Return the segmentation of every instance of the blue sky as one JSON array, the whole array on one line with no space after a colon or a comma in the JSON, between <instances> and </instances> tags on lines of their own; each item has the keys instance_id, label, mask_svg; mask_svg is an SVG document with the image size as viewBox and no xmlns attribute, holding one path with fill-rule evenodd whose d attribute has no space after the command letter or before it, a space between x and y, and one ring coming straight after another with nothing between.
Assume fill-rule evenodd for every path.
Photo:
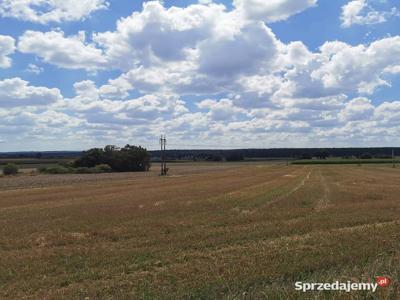
<instances>
[{"instance_id":1,"label":"blue sky","mask_svg":"<svg viewBox=\"0 0 400 300\"><path fill-rule=\"evenodd\" d=\"M268 2L259 0L209 1L166 0L162 1L102 0L39 1L23 0L25 6L18 7L12 0L1 0L0 9L0 151L49 150L78 150L109 144L139 144L149 148L157 148L157 137L163 133L168 134L171 148L313 147L398 146L400 125L400 4L394 0L276 0Z\"/></svg>"}]
</instances>

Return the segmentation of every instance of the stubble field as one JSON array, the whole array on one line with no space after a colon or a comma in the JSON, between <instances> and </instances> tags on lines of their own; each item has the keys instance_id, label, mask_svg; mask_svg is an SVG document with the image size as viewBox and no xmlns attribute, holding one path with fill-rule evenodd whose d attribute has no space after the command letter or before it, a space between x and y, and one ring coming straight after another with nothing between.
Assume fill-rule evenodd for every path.
<instances>
[{"instance_id":1,"label":"stubble field","mask_svg":"<svg viewBox=\"0 0 400 300\"><path fill-rule=\"evenodd\" d=\"M346 165L289 166L263 163L227 164L185 164L172 166L170 177L158 177L156 168L147 174L47 175L0 178L0 299L246 299L400 299L400 249L400 169L393 169L387 165L362 166ZM393 280L389 288L379 288L376 293L359 292L347 293L330 292L305 294L294 290L294 282L332 282L336 281L373 282L377 276L388 276Z\"/></svg>"}]
</instances>

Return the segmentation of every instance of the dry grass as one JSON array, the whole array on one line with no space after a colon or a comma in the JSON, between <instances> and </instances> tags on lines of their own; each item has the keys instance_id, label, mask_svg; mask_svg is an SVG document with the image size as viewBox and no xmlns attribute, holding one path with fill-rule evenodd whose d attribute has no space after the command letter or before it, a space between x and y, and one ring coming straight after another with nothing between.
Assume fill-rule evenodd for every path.
<instances>
[{"instance_id":1,"label":"dry grass","mask_svg":"<svg viewBox=\"0 0 400 300\"><path fill-rule=\"evenodd\" d=\"M294 166L251 164L204 164L200 165L181 165L173 167L171 176L163 178L157 176L156 171L147 174L87 175L79 178L75 175L19 177L12 179L0 178L0 298L19 299L132 299L136 298L195 299L399 299L400 246L400 170L382 166ZM329 282L338 280L369 281L380 275L390 276L394 281L390 288L380 289L376 294L360 293L345 294L335 293L320 293L302 294L294 290L294 281Z\"/></svg>"}]
</instances>

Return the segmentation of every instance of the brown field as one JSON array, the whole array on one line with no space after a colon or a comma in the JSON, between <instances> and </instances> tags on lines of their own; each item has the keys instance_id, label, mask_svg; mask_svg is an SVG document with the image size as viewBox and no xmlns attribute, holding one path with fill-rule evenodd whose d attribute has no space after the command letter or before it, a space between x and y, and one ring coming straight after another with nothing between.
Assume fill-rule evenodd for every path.
<instances>
[{"instance_id":1,"label":"brown field","mask_svg":"<svg viewBox=\"0 0 400 300\"><path fill-rule=\"evenodd\" d=\"M244 164L185 164L172 166L170 177L158 177L155 166L154 171L144 174L47 175L0 178L0 299L395 299L400 299L400 170L381 165L359 167L334 165L287 166L279 164L248 163ZM376 276L389 276L393 282L389 288L378 288L377 293L357 292L350 293L328 292L303 293L295 291L293 282L375 281Z\"/></svg>"}]
</instances>

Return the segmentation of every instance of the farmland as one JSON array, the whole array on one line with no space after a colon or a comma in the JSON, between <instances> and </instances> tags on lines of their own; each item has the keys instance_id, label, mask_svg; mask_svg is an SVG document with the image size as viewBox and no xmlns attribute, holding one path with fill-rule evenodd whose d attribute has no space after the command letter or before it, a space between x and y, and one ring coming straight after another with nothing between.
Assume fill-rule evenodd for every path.
<instances>
[{"instance_id":1,"label":"farmland","mask_svg":"<svg viewBox=\"0 0 400 300\"><path fill-rule=\"evenodd\" d=\"M5 165L10 163L13 164L17 165L19 169L23 172L27 172L36 170L43 167L54 167L58 166L63 163L67 163L71 161L72 161L72 159L66 158L48 158L44 159L32 158L1 158L0 161L0 173L1 175L1 171Z\"/></svg>"},{"instance_id":2,"label":"farmland","mask_svg":"<svg viewBox=\"0 0 400 300\"><path fill-rule=\"evenodd\" d=\"M309 160L299 160L291 161L291 164L298 165L333 165L331 164L340 165L355 165L382 164L380 165L387 164L394 164L396 165L400 164L400 160L398 159L347 159L335 158L331 158L329 159L323 159L317 160L319 159Z\"/></svg>"},{"instance_id":3,"label":"farmland","mask_svg":"<svg viewBox=\"0 0 400 300\"><path fill-rule=\"evenodd\" d=\"M398 280L400 273L400 169L394 169L389 165L295 165L256 162L252 163L190 163L172 165L169 177L159 177L156 164L150 173L78 175L54 175L20 176L0 179L0 299L128 299L140 298L149 299L315 299L400 299L400 289ZM389 288L378 288L378 292L354 292L350 294L335 292L316 292L305 294L294 290L294 282L332 282L336 281L373 282L377 276L389 276L393 281Z\"/></svg>"}]
</instances>

